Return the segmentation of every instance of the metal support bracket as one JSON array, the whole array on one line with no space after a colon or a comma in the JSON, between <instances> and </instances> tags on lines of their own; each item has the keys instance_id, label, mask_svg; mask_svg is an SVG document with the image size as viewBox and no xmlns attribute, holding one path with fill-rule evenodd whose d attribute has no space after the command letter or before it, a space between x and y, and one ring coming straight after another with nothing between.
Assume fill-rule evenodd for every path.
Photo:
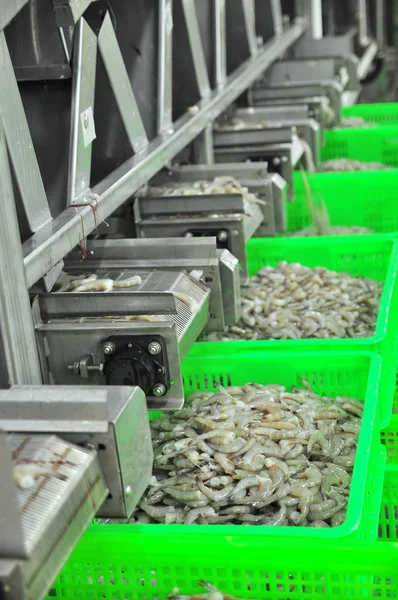
<instances>
[{"instance_id":1,"label":"metal support bracket","mask_svg":"<svg viewBox=\"0 0 398 600\"><path fill-rule=\"evenodd\" d=\"M0 90L0 119L3 123L10 159L20 193L29 226L32 232L36 232L43 226L51 221L51 216L47 199L25 113L13 68L4 32L0 32Z\"/></svg>"}]
</instances>

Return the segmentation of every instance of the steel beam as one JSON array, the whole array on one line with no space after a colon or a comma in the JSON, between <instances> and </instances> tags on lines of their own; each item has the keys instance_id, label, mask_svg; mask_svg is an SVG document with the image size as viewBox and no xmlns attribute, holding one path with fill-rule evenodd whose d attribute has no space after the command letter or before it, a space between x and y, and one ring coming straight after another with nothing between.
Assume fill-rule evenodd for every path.
<instances>
[{"instance_id":1,"label":"steel beam","mask_svg":"<svg viewBox=\"0 0 398 600\"><path fill-rule=\"evenodd\" d=\"M255 56L258 52L258 47L256 34L256 30L255 9L254 0L242 0L242 8L244 17L246 34L247 38L248 45L251 56Z\"/></svg>"},{"instance_id":2,"label":"steel beam","mask_svg":"<svg viewBox=\"0 0 398 600\"><path fill-rule=\"evenodd\" d=\"M169 135L163 135L150 142L145 156L133 156L91 190L97 195L97 211L93 210L91 206L87 206L65 211L52 222L51 226L45 227L26 242L23 246L26 275L29 286L37 281L80 242L83 228L86 236L93 231L100 220L111 214L137 190L166 165L170 160L190 143L255 81L277 59L305 32L306 20L299 19L280 36L266 43L255 59L250 58L229 76L223 89L212 92L210 96L199 101L197 111L185 113L174 125L174 132Z\"/></svg>"},{"instance_id":3,"label":"steel beam","mask_svg":"<svg viewBox=\"0 0 398 600\"><path fill-rule=\"evenodd\" d=\"M126 68L116 36L109 13L105 16L98 38L98 46L117 105L129 140L132 148L136 153L140 152L146 149L148 145L148 140Z\"/></svg>"},{"instance_id":4,"label":"steel beam","mask_svg":"<svg viewBox=\"0 0 398 600\"><path fill-rule=\"evenodd\" d=\"M172 130L172 54L173 38L172 34L173 26L173 16L172 14L173 0L159 0L159 43L158 66L158 104L157 129L159 134Z\"/></svg>"},{"instance_id":5,"label":"steel beam","mask_svg":"<svg viewBox=\"0 0 398 600\"><path fill-rule=\"evenodd\" d=\"M226 40L226 6L225 4L226 0L215 0L214 4L215 16L214 14L215 32L215 80L217 88L221 88L225 85L227 74Z\"/></svg>"},{"instance_id":6,"label":"steel beam","mask_svg":"<svg viewBox=\"0 0 398 600\"><path fill-rule=\"evenodd\" d=\"M201 98L207 97L210 93L210 86L206 63L196 11L194 0L182 0L182 3L189 41L198 88Z\"/></svg>"},{"instance_id":7,"label":"steel beam","mask_svg":"<svg viewBox=\"0 0 398 600\"><path fill-rule=\"evenodd\" d=\"M97 38L86 22L82 17L76 27L75 31L73 61L74 62L72 92L71 125L69 155L68 184L67 196L68 204L71 204L89 190L90 186L92 143L95 138L94 113L95 87L97 52Z\"/></svg>"},{"instance_id":8,"label":"steel beam","mask_svg":"<svg viewBox=\"0 0 398 600\"><path fill-rule=\"evenodd\" d=\"M44 187L26 117L5 37L4 32L0 32L0 119L3 123L9 153L28 223L32 232L36 231L51 220L51 216Z\"/></svg>"},{"instance_id":9,"label":"steel beam","mask_svg":"<svg viewBox=\"0 0 398 600\"><path fill-rule=\"evenodd\" d=\"M0 328L0 339L2 343L9 384L40 384L42 380L28 293L25 276L17 215L10 170L8 160L6 142L3 128L0 119L0 194L3 216L0 220Z\"/></svg>"}]
</instances>

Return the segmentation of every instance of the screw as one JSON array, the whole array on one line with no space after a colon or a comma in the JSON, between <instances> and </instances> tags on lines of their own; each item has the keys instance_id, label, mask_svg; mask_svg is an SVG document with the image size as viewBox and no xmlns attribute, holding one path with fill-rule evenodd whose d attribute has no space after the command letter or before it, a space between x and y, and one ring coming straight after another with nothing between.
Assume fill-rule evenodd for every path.
<instances>
[{"instance_id":1,"label":"screw","mask_svg":"<svg viewBox=\"0 0 398 600\"><path fill-rule=\"evenodd\" d=\"M131 342L127 344L127 346L130 350L133 346L133 345Z\"/></svg>"},{"instance_id":2,"label":"screw","mask_svg":"<svg viewBox=\"0 0 398 600\"><path fill-rule=\"evenodd\" d=\"M92 442L87 442L85 445L86 449L93 451L96 451L97 449L95 445L96 444L90 443Z\"/></svg>"},{"instance_id":3,"label":"screw","mask_svg":"<svg viewBox=\"0 0 398 600\"><path fill-rule=\"evenodd\" d=\"M162 349L160 343L156 341L153 341L149 343L148 348L149 353L154 356L159 354L160 353Z\"/></svg>"},{"instance_id":4,"label":"screw","mask_svg":"<svg viewBox=\"0 0 398 600\"><path fill-rule=\"evenodd\" d=\"M228 237L228 233L227 232L222 230L218 233L217 238L219 242L223 242L227 241Z\"/></svg>"},{"instance_id":5,"label":"screw","mask_svg":"<svg viewBox=\"0 0 398 600\"><path fill-rule=\"evenodd\" d=\"M193 236L194 235L190 232L186 232L184 236L186 238L192 238Z\"/></svg>"},{"instance_id":6,"label":"screw","mask_svg":"<svg viewBox=\"0 0 398 600\"><path fill-rule=\"evenodd\" d=\"M153 395L157 397L161 397L162 396L166 393L166 389L164 385L159 383L160 384L155 384L153 388Z\"/></svg>"},{"instance_id":7,"label":"screw","mask_svg":"<svg viewBox=\"0 0 398 600\"><path fill-rule=\"evenodd\" d=\"M110 355L114 353L116 348L115 344L112 342L105 342L105 343L103 346L103 351L105 355Z\"/></svg>"},{"instance_id":8,"label":"screw","mask_svg":"<svg viewBox=\"0 0 398 600\"><path fill-rule=\"evenodd\" d=\"M281 162L280 158L278 157L274 157L272 160L274 166L278 166Z\"/></svg>"}]
</instances>

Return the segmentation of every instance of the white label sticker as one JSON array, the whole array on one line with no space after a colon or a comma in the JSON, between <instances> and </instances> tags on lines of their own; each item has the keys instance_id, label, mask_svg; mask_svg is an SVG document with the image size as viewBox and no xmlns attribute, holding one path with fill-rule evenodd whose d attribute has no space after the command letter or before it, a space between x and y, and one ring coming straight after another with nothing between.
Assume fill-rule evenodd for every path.
<instances>
[{"instance_id":1,"label":"white label sticker","mask_svg":"<svg viewBox=\"0 0 398 600\"><path fill-rule=\"evenodd\" d=\"M166 31L167 35L170 35L172 31L173 27L172 7L170 2L167 3L165 19L166 27Z\"/></svg>"},{"instance_id":2,"label":"white label sticker","mask_svg":"<svg viewBox=\"0 0 398 600\"><path fill-rule=\"evenodd\" d=\"M85 148L86 148L93 142L96 137L95 126L92 105L80 114L81 125L83 136L83 140Z\"/></svg>"}]
</instances>

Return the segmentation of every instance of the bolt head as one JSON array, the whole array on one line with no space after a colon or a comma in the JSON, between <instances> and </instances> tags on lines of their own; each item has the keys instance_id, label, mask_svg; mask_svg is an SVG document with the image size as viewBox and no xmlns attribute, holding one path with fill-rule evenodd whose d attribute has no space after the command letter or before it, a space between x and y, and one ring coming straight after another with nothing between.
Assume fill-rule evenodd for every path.
<instances>
[{"instance_id":1,"label":"bolt head","mask_svg":"<svg viewBox=\"0 0 398 600\"><path fill-rule=\"evenodd\" d=\"M153 356L158 355L161 351L162 348L161 347L160 343L156 341L153 341L149 343L148 348L149 353Z\"/></svg>"},{"instance_id":2,"label":"bolt head","mask_svg":"<svg viewBox=\"0 0 398 600\"><path fill-rule=\"evenodd\" d=\"M217 236L218 241L221 242L225 242L228 238L228 233L225 231L220 231Z\"/></svg>"},{"instance_id":3,"label":"bolt head","mask_svg":"<svg viewBox=\"0 0 398 600\"><path fill-rule=\"evenodd\" d=\"M164 385L162 384L155 384L153 388L153 395L157 397L161 397L162 396L166 393L166 389Z\"/></svg>"},{"instance_id":4,"label":"bolt head","mask_svg":"<svg viewBox=\"0 0 398 600\"><path fill-rule=\"evenodd\" d=\"M105 342L105 343L103 346L103 351L105 355L110 355L114 353L116 348L114 343L112 342Z\"/></svg>"}]
</instances>

